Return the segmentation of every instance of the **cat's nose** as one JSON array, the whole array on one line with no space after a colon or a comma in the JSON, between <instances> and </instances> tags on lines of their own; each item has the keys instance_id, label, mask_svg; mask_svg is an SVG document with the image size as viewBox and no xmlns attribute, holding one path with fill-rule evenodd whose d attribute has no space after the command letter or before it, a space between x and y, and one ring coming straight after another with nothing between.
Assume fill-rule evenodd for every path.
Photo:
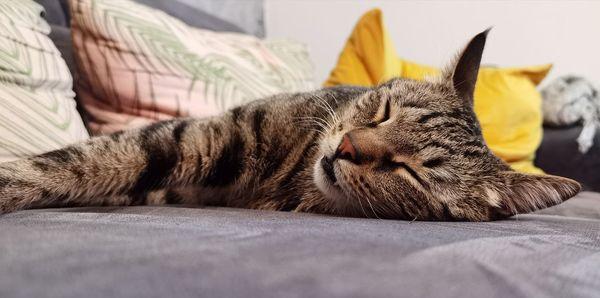
<instances>
[{"instance_id":1,"label":"cat's nose","mask_svg":"<svg viewBox=\"0 0 600 298\"><path fill-rule=\"evenodd\" d=\"M352 143L352 141L351 137L347 132L343 137L341 142L337 149L336 153L336 157L342 159L349 160L355 162L357 161L357 157L358 155L355 147Z\"/></svg>"}]
</instances>

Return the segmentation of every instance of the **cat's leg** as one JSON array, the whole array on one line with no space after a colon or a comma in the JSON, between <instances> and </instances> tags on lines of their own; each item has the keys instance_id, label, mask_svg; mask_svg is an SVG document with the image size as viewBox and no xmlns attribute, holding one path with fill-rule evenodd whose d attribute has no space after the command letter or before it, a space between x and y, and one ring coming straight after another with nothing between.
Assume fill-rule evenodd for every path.
<instances>
[{"instance_id":1,"label":"cat's leg","mask_svg":"<svg viewBox=\"0 0 600 298\"><path fill-rule=\"evenodd\" d=\"M224 117L211 120L175 120L159 123L137 130L93 138L83 143L21 160L0 164L0 213L34 207L76 205L118 205L144 204L153 200L151 192L166 188L179 187L192 184L215 187L228 185L234 183L241 173L240 166L244 151L244 136L228 118Z\"/></svg>"}]
</instances>

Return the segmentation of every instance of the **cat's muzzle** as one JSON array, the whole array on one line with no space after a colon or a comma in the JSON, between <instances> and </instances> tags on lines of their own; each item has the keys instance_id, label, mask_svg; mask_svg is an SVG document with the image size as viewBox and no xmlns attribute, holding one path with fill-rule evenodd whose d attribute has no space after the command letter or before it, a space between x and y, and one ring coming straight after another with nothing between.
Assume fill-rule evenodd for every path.
<instances>
[{"instance_id":1,"label":"cat's muzzle","mask_svg":"<svg viewBox=\"0 0 600 298\"><path fill-rule=\"evenodd\" d=\"M338 180L337 179L334 172L334 159L325 156L321 159L321 166L324 172L331 182L334 183Z\"/></svg>"}]
</instances>

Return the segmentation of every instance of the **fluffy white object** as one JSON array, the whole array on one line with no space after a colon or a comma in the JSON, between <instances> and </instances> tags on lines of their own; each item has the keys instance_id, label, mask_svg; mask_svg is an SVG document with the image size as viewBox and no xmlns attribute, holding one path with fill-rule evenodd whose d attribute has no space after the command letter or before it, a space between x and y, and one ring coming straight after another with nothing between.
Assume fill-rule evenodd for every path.
<instances>
[{"instance_id":1,"label":"fluffy white object","mask_svg":"<svg viewBox=\"0 0 600 298\"><path fill-rule=\"evenodd\" d=\"M600 127L600 97L597 90L592 83L580 77L572 76L564 76L555 80L542 90L542 105L544 124L555 126L565 126L582 123L583 128L577 140L580 153L585 153L592 147L597 128Z\"/></svg>"}]
</instances>

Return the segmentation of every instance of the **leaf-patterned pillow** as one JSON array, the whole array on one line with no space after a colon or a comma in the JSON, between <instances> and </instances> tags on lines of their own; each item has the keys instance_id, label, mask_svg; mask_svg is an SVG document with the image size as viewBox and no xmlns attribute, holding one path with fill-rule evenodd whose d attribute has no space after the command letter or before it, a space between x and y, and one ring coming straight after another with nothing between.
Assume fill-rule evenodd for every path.
<instances>
[{"instance_id":1,"label":"leaf-patterned pillow","mask_svg":"<svg viewBox=\"0 0 600 298\"><path fill-rule=\"evenodd\" d=\"M41 16L43 9L40 5L30 0L0 1L0 162L11 160L50 151L87 138L88 134L75 107L74 94L72 90L72 77L58 50L48 37L51 28Z\"/></svg>"},{"instance_id":2,"label":"leaf-patterned pillow","mask_svg":"<svg viewBox=\"0 0 600 298\"><path fill-rule=\"evenodd\" d=\"M243 103L277 93L305 91L314 88L313 70L306 47L301 44L289 41L261 40L252 36L235 33L220 33L194 28L162 12L132 1L124 0L73 0L71 5L73 42L80 75L77 88L81 101L91 117L89 125L94 133L107 133L143 125L159 120L188 116L198 117L211 116Z\"/></svg>"}]
</instances>

